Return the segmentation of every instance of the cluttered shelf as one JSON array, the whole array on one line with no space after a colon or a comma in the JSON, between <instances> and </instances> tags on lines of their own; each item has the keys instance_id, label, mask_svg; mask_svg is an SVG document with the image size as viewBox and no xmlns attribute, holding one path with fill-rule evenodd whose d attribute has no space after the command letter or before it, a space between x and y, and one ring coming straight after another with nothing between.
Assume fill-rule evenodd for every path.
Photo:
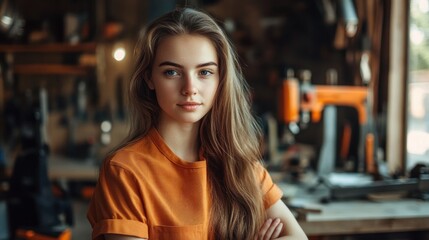
<instances>
[{"instance_id":1,"label":"cluttered shelf","mask_svg":"<svg viewBox=\"0 0 429 240\"><path fill-rule=\"evenodd\" d=\"M0 44L0 52L11 53L56 53L79 52L95 52L97 45L95 42L89 42L87 43L70 44L68 43L58 43L36 44Z\"/></svg>"},{"instance_id":2,"label":"cluttered shelf","mask_svg":"<svg viewBox=\"0 0 429 240\"><path fill-rule=\"evenodd\" d=\"M87 75L90 70L91 72L91 67L87 66L76 65L54 64L18 64L13 67L13 72L17 74L36 75L50 75L54 74L75 75Z\"/></svg>"},{"instance_id":3,"label":"cluttered shelf","mask_svg":"<svg viewBox=\"0 0 429 240\"><path fill-rule=\"evenodd\" d=\"M0 53L11 54L15 56L10 59L10 66L12 69L13 73L23 75L70 75L81 76L86 75L92 71L96 65L96 52L97 44L94 42L90 42L86 43L80 43L76 44L62 43L30 44L32 45L20 44L0 44ZM51 62L40 63L34 59L29 62L27 60L23 63L16 60L17 56L22 54L35 56L40 56L43 53L45 58L46 54L73 55L77 56L73 63ZM37 60L43 59L38 57L37 57Z\"/></svg>"}]
</instances>

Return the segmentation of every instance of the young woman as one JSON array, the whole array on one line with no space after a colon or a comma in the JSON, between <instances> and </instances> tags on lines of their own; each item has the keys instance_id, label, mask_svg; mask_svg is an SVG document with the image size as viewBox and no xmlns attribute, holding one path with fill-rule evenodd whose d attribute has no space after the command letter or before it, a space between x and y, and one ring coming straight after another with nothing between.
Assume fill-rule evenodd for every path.
<instances>
[{"instance_id":1,"label":"young woman","mask_svg":"<svg viewBox=\"0 0 429 240\"><path fill-rule=\"evenodd\" d=\"M88 218L93 228L92 239L171 239L223 239L245 240L252 239L307 239L294 217L281 200L281 192L261 164L260 131L251 113L247 87L234 52L223 31L208 15L196 10L185 8L175 10L161 17L148 26L141 36L135 73L131 80L129 91L131 128L128 138L107 157L100 170L99 180L88 211Z\"/></svg>"}]
</instances>

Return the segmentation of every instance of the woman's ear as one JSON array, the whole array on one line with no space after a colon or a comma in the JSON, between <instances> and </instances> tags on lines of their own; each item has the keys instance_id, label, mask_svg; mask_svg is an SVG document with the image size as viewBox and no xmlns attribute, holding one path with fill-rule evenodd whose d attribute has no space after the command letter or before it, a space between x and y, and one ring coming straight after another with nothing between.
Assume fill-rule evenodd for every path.
<instances>
[{"instance_id":1,"label":"woman's ear","mask_svg":"<svg viewBox=\"0 0 429 240\"><path fill-rule=\"evenodd\" d=\"M147 86L148 84L149 89L154 90L155 88L153 83L151 79L147 79L149 80L146 80Z\"/></svg>"}]
</instances>

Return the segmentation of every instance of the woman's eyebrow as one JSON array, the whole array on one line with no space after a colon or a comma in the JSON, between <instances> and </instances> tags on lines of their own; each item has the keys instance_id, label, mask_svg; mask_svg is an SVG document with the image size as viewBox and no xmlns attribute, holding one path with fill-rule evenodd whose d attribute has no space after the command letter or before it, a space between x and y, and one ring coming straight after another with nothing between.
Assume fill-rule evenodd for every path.
<instances>
[{"instance_id":1,"label":"woman's eyebrow","mask_svg":"<svg viewBox=\"0 0 429 240\"><path fill-rule=\"evenodd\" d=\"M172 66L180 68L183 68L183 66L179 64L172 62L168 61L164 61L166 62L163 62L158 65L159 67L164 66Z\"/></svg>"},{"instance_id":2,"label":"woman's eyebrow","mask_svg":"<svg viewBox=\"0 0 429 240\"><path fill-rule=\"evenodd\" d=\"M173 62L167 61L165 61L163 62L158 65L159 67L164 66L172 66L180 68L185 68L181 65ZM214 62L208 62L206 63L199 64L198 63L197 68L209 66L219 66Z\"/></svg>"},{"instance_id":3,"label":"woman's eyebrow","mask_svg":"<svg viewBox=\"0 0 429 240\"><path fill-rule=\"evenodd\" d=\"M204 63L197 65L198 69L199 67L214 66L219 66L214 62L206 62L208 63Z\"/></svg>"}]
</instances>

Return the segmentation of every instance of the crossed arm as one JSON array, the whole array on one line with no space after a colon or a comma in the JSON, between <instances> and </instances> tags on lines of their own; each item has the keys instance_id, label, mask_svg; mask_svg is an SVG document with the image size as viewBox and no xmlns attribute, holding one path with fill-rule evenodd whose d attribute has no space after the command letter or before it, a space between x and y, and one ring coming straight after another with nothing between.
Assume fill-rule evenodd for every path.
<instances>
[{"instance_id":1,"label":"crossed arm","mask_svg":"<svg viewBox=\"0 0 429 240\"><path fill-rule=\"evenodd\" d=\"M306 240L308 239L304 232L298 223L293 215L284 203L280 199L273 205L267 209L267 220L261 228L259 234L255 238L255 240L266 240L270 239L285 240ZM112 234L106 234L105 237L106 240L145 240L145 239L127 236Z\"/></svg>"},{"instance_id":2,"label":"crossed arm","mask_svg":"<svg viewBox=\"0 0 429 240\"><path fill-rule=\"evenodd\" d=\"M263 226L262 226L258 236L255 237L255 240L265 240L269 239L286 240L306 240L308 239L306 235L291 212L287 207L282 200L278 200L274 205L267 209L267 220Z\"/></svg>"}]
</instances>

